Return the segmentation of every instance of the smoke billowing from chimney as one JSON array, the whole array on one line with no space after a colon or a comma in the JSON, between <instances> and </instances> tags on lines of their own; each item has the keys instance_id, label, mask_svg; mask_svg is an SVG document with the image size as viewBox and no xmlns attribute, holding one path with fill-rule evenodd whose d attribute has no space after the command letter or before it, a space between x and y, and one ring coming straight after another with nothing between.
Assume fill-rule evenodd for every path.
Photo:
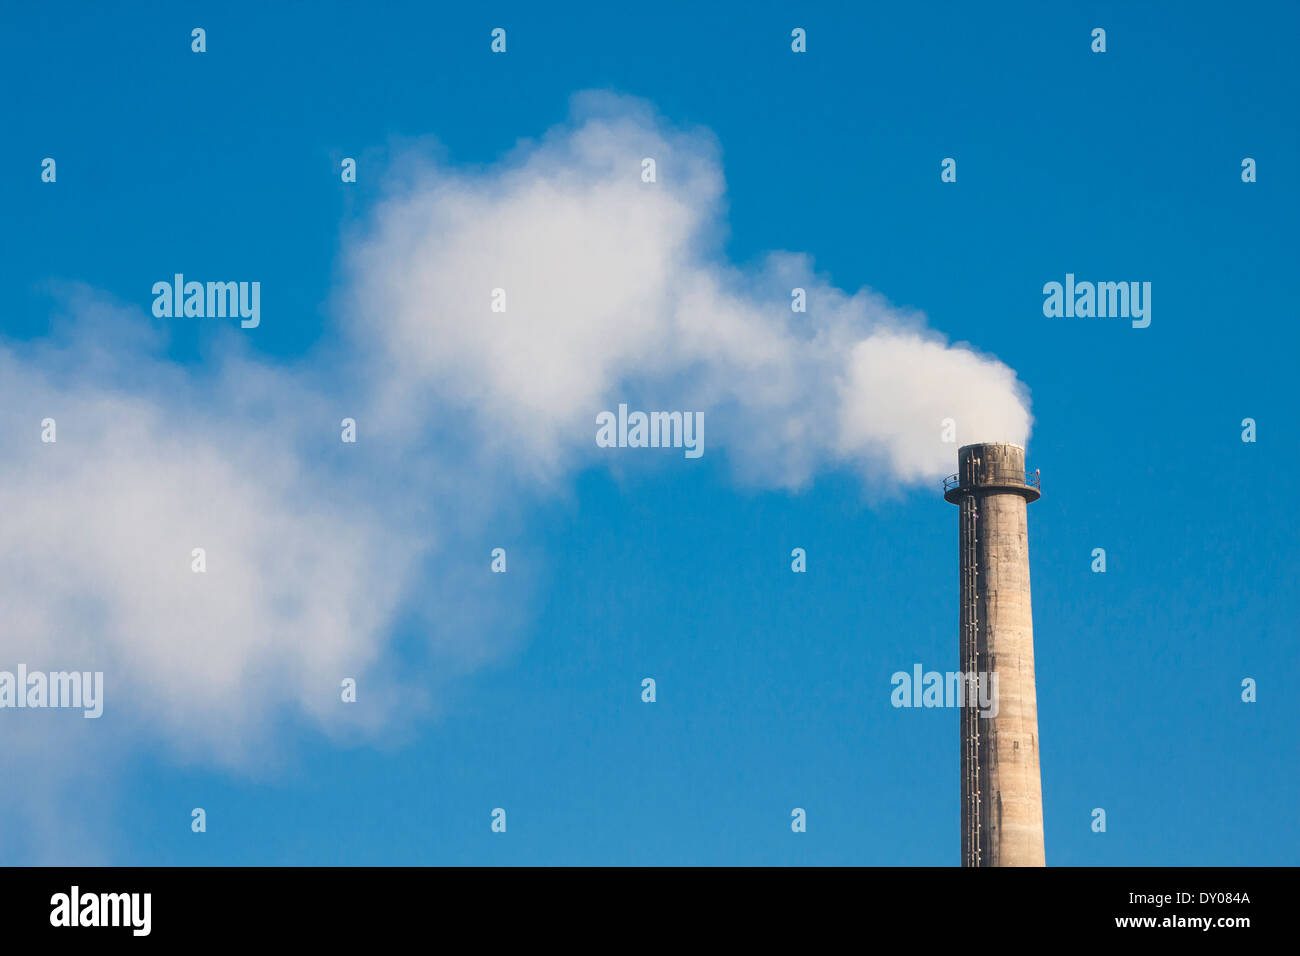
<instances>
[{"instance_id":1,"label":"smoke billowing from chimney","mask_svg":"<svg viewBox=\"0 0 1300 956\"><path fill-rule=\"evenodd\" d=\"M926 481L950 471L956 444L940 441L945 418L955 420L955 442L1002 440L1025 444L1031 425L1025 390L1011 369L994 359L946 341L872 292L845 293L815 273L806 257L779 252L753 268L737 268L719 259L724 178L709 134L669 130L641 103L599 93L577 97L573 119L497 166L473 174L432 167L411 178L380 208L351 262L357 309L380 320L364 324L367 336L378 330L374 389L386 421L409 425L401 411L451 403L473 419L476 429L534 475L552 477L594 453L594 415L629 399L638 407L704 409L709 419L710 446L721 444L747 481L798 488L823 466L858 466L870 482L888 485ZM803 289L807 312L793 311L794 289ZM654 181L645 181L646 160L654 160Z\"/></svg>"},{"instance_id":2,"label":"smoke billowing from chimney","mask_svg":"<svg viewBox=\"0 0 1300 956\"><path fill-rule=\"evenodd\" d=\"M956 420L955 441L1025 440L1030 422L1023 390L1007 366L941 339L870 291L847 294L816 274L805 257L780 252L751 267L730 266L721 255L723 178L709 134L669 130L642 104L608 96L579 97L573 120L485 171L427 169L390 190L362 230L344 239L348 270L340 328L347 349L317 349L294 364L257 356L245 331L220 327L210 362L178 365L166 355L167 323L150 333L150 286L123 305L78 285L57 292L56 334L38 341L0 344L0 497L24 504L0 524L0 616L8 660L105 672L105 713L112 738L63 725L28 725L6 738L14 753L67 752L98 789L139 740L162 742L173 755L233 766L275 766L276 727L297 722L340 737L388 735L442 704L442 684L498 656L523 633L531 562L512 562L508 602L484 570L483 541L518 541L528 507L590 462L634 459L595 443L597 414L621 407L703 412L708 455L721 448L743 481L797 489L824 467L859 467L873 489L926 480L950 471L955 445L940 440L943 419ZM0 811L28 820L82 791L53 771L17 796L0 796ZM358 705L339 708L339 682L346 676L365 689ZM392 651L404 626L429 660ZM345 416L357 422L358 443L344 446L337 430ZM282 326L268 295L258 334ZM657 460L667 467L697 467L676 451ZM57 421L58 440L43 444L37 425ZM792 311L793 289L803 289L808 311ZM195 548L207 554L204 574L190 564ZM655 182L642 181L647 158L655 160Z\"/></svg>"}]
</instances>

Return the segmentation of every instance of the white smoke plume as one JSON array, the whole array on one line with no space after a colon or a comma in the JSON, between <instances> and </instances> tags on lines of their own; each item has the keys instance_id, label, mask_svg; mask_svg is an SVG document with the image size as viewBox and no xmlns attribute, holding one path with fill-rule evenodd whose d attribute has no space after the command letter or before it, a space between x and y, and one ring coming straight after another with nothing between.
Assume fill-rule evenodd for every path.
<instances>
[{"instance_id":1,"label":"white smoke plume","mask_svg":"<svg viewBox=\"0 0 1300 956\"><path fill-rule=\"evenodd\" d=\"M339 323L341 343L290 366L251 359L237 325L225 331L240 343L203 368L170 363L147 337L148 299L129 309L78 289L62 297L74 326L58 340L0 344L0 498L10 503L0 528L0 668L103 670L107 737L79 715L5 712L10 767L2 811L48 814L29 765L34 754L58 755L90 772L147 741L179 759L246 768L266 765L265 746L288 724L367 739L438 705L441 683L498 655L511 628L481 626L502 602L489 591L486 554L460 545L501 527L597 458L595 416L618 405L705 413L707 454L724 454L744 482L796 490L822 468L855 467L870 486L892 490L937 478L953 468L955 445L940 440L943 419L955 419L958 439L1025 441L1031 424L1024 390L1005 365L938 337L870 291L842 292L818 276L804 257L782 252L747 270L721 259L723 174L707 133L671 130L639 102L592 94L577 99L572 120L493 167L473 172L429 166L397 185L346 245L347 282ZM394 669L394 642L403 620L425 641L425 673ZM343 415L355 416L362 439L341 456L338 425ZM366 706L339 707L342 677L358 678ZM51 755L48 784L66 790L75 773ZM58 442L41 443L39 422L56 419ZM191 572L192 548L206 548L208 572ZM790 310L794 287L806 289L808 312ZM645 157L656 160L656 183L641 181ZM497 288L506 291L506 313L488 307Z\"/></svg>"},{"instance_id":2,"label":"white smoke plume","mask_svg":"<svg viewBox=\"0 0 1300 956\"><path fill-rule=\"evenodd\" d=\"M604 94L578 97L573 121L499 166L477 174L430 167L382 206L352 262L358 312L377 319L355 327L380 340L376 358L382 419L408 427L405 411L457 406L524 467L547 476L594 455L594 415L630 398L652 408L705 410L712 441L723 446L748 480L784 487L801 487L820 467L860 467L870 482L887 485L925 481L952 469L956 448L941 440L943 419L955 420L958 441L1026 441L1030 425L1026 394L1011 369L966 347L952 346L868 290L849 295L825 283L799 255L775 254L759 270L740 270L719 261L714 249L721 233L723 176L708 134L669 131L642 104ZM806 290L808 312L791 311L793 288ZM506 313L488 310L493 289L505 290ZM641 179L644 158L655 160L656 182Z\"/></svg>"}]
</instances>

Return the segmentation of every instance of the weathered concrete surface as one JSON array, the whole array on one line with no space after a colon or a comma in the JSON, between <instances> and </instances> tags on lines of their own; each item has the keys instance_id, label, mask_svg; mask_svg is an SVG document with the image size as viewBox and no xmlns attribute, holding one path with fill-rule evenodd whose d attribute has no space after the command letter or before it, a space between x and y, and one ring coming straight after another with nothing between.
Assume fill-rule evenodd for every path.
<instances>
[{"instance_id":1,"label":"weathered concrete surface","mask_svg":"<svg viewBox=\"0 0 1300 956\"><path fill-rule=\"evenodd\" d=\"M962 823L964 866L1045 866L1027 533L1027 502L1038 498L1038 489L1025 487L1024 449L1012 444L976 444L958 449L960 487L945 497L962 505L959 540L963 562L963 633L974 635L975 661L963 651L962 669L997 675L997 713L992 718L979 717L969 708L963 708L962 733L963 792ZM966 568L973 555L974 567Z\"/></svg>"}]
</instances>

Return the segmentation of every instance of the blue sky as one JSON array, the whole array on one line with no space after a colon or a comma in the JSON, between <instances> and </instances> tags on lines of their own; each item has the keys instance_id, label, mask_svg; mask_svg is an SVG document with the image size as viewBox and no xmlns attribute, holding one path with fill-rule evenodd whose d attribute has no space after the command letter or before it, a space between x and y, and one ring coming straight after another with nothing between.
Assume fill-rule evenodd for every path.
<instances>
[{"instance_id":1,"label":"blue sky","mask_svg":"<svg viewBox=\"0 0 1300 956\"><path fill-rule=\"evenodd\" d=\"M1296 622L1295 448L1297 140L1294 6L1072 4L866 9L862 5L572 6L563 14L528 3L465 10L318 4L6 8L0 19L0 80L5 85L0 343L23 352L49 335L69 282L127 310L113 322L167 330L163 358L200 383L236 338L260 363L304 372L345 365L354 346L348 265L404 156L476 176L569 118L574 93L602 89L645 100L670 128L709 130L726 183L715 258L749 271L772 249L808 253L819 276L850 293L864 286L1015 370L1033 401L1029 467L1042 468L1044 497L1029 509L1047 861L1056 865L1294 864L1300 861ZM611 467L584 457L546 490L519 496L457 540L456 563L482 573L494 614L445 608L483 659L438 676L432 705L351 740L277 709L252 732L274 740L276 759L248 766L103 722L116 757L61 791L59 817L83 842L52 846L20 825L0 842L9 861L145 864L957 864L957 712L890 707L893 671L956 668L956 513L933 483L885 487L847 466L826 466L796 491L738 481L723 441L700 460ZM263 324L257 329L151 319L151 284L174 273L261 280ZM1065 276L1153 283L1152 324L1044 318L1041 286ZM387 665L417 685L444 663L421 650L419 627L399 617L385 625ZM439 588L447 557L421 563L414 591ZM491 579L488 552L504 544L510 573ZM808 550L808 574L790 573L790 548ZM508 53L489 53L490 29L508 30ZM358 158L358 183L340 183L342 157ZM808 833L790 833L790 808L808 810ZM939 161L957 158L958 182L940 183ZM492 808L508 810L507 834L489 832ZM208 832L190 832L190 808L206 808ZM790 53L793 27L807 29L808 53ZM1240 181L1242 157L1257 159L1258 183ZM192 27L207 29L208 52L190 52ZM1107 53L1090 53L1089 32L1107 29ZM57 158L57 183L39 181L44 156ZM1244 677L1258 680L1258 703L1239 700ZM1107 809L1107 833L1090 831L1092 808ZM658 680L657 703L639 700L645 676ZM1258 442L1240 441L1244 417L1258 421ZM1107 573L1089 571L1096 547L1107 549ZM329 469L332 446L308 460Z\"/></svg>"}]
</instances>

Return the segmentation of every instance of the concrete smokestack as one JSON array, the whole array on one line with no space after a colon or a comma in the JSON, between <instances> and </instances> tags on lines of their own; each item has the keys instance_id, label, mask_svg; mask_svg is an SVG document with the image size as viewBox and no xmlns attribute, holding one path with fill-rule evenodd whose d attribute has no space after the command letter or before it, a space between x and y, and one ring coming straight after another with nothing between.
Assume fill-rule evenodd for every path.
<instances>
[{"instance_id":1,"label":"concrete smokestack","mask_svg":"<svg viewBox=\"0 0 1300 956\"><path fill-rule=\"evenodd\" d=\"M963 446L958 451L959 472L945 481L945 499L959 506L961 672L988 681L996 674L996 712L969 705L961 707L962 866L1045 866L1027 531L1027 504L1040 498L1037 476L1026 476L1024 448L1014 444L988 443Z\"/></svg>"}]
</instances>

